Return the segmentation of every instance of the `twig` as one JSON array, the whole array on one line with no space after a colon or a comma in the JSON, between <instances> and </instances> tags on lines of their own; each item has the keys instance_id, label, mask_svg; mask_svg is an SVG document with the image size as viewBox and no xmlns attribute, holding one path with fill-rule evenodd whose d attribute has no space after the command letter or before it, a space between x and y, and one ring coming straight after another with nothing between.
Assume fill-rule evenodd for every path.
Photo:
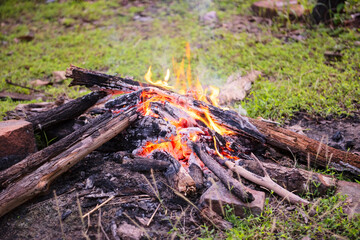
<instances>
[{"instance_id":1,"label":"twig","mask_svg":"<svg viewBox=\"0 0 360 240\"><path fill-rule=\"evenodd\" d=\"M141 229L141 231L145 234L148 239L151 239L146 230L135 221L125 212L123 214L134 224L140 229Z\"/></svg>"},{"instance_id":2,"label":"twig","mask_svg":"<svg viewBox=\"0 0 360 240\"><path fill-rule=\"evenodd\" d=\"M19 87L26 89L33 90L31 91L38 92L45 92L40 90L39 90L29 87L25 86L15 83L14 83L11 81L7 79L5 81L7 84Z\"/></svg>"},{"instance_id":3,"label":"twig","mask_svg":"<svg viewBox=\"0 0 360 240\"><path fill-rule=\"evenodd\" d=\"M99 215L98 224L102 232L107 240L111 240L110 239L106 233L101 223L102 222L101 218L102 216L101 207L99 210ZM101 239L100 235L99 233L99 238Z\"/></svg>"},{"instance_id":4,"label":"twig","mask_svg":"<svg viewBox=\"0 0 360 240\"><path fill-rule=\"evenodd\" d=\"M57 194L56 196L56 192L55 190L53 191L54 195L55 201L58 214L60 225L62 235L62 239L64 240L66 239L65 236L63 225L61 217L60 208L58 203Z\"/></svg>"},{"instance_id":5,"label":"twig","mask_svg":"<svg viewBox=\"0 0 360 240\"><path fill-rule=\"evenodd\" d=\"M240 166L236 165L232 162L231 161L227 161L226 160L225 165L234 172L238 173L241 176L247 179L252 182L264 187L270 190L272 190L277 194L285 199L290 202L293 203L299 204L300 203L306 205L310 203L310 202L298 196L282 187L273 181L265 170L261 163L254 154L250 155L258 162L260 166L263 170L265 175L266 176L262 177L251 172Z\"/></svg>"},{"instance_id":6,"label":"twig","mask_svg":"<svg viewBox=\"0 0 360 240\"><path fill-rule=\"evenodd\" d=\"M159 203L159 204L155 210L151 217L146 225L147 226L149 226L152 221L152 220L157 212L158 210L161 205L161 203Z\"/></svg>"},{"instance_id":7,"label":"twig","mask_svg":"<svg viewBox=\"0 0 360 240\"><path fill-rule=\"evenodd\" d=\"M84 218L89 215L96 211L96 210L100 208L113 199L115 196L112 196L105 201L99 205L97 206L93 209L81 217Z\"/></svg>"}]
</instances>

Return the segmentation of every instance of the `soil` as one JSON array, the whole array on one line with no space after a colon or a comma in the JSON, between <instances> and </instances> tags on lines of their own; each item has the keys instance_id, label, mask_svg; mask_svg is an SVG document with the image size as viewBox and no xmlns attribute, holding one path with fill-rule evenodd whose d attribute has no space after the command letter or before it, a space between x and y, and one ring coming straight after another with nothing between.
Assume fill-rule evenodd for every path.
<instances>
[{"instance_id":1,"label":"soil","mask_svg":"<svg viewBox=\"0 0 360 240\"><path fill-rule=\"evenodd\" d=\"M165 239L171 237L170 230L177 228L179 233L194 236L199 236L201 222L198 212L183 199L179 197L167 186L167 182L163 174L159 172L154 172L154 179L148 171L143 173L133 172L124 168L117 161L113 154L106 154L98 152L93 152L82 161L55 181L51 186L47 194L38 197L34 200L23 205L1 218L0 223L2 234L1 239L50 239L60 239L62 236L58 210L60 214L65 236L72 239L84 239L83 231L92 239L97 239L98 230L102 232L101 226L109 238L114 239L111 228L126 223L137 229L131 234L137 234L146 240L146 235L153 239ZM79 200L83 215L113 195L116 197L101 208L101 216L99 220L99 211L95 211L90 217L84 219L85 225L81 221L77 199ZM198 196L188 196L190 200L198 199ZM57 203L54 197L54 190L57 194ZM105 235L101 233L100 239L105 239ZM162 205L157 209L160 200Z\"/></svg>"},{"instance_id":2,"label":"soil","mask_svg":"<svg viewBox=\"0 0 360 240\"><path fill-rule=\"evenodd\" d=\"M327 118L312 116L302 112L300 112L294 115L296 116L286 125L293 128L297 128L299 126L306 135L311 138L335 148L345 151L349 151L355 153L360 154L360 138L359 134L360 130L360 112L354 113L353 112L353 116L340 118L327 117Z\"/></svg>"},{"instance_id":3,"label":"soil","mask_svg":"<svg viewBox=\"0 0 360 240\"><path fill-rule=\"evenodd\" d=\"M0 227L2 231L2 239L37 239L41 238L60 239L62 235L58 211L62 220L64 236L74 239L84 239L83 231L92 239L105 239L105 233L111 239L117 239L113 236L131 236L125 239L147 238L162 239L170 238L178 234L192 238L200 237L200 226L204 223L198 210L176 194L167 186L167 182L162 172L154 172L153 176L148 172L133 172L123 167L114 153L93 152L54 182L47 193L36 198L32 201L24 204L0 219ZM360 129L360 115L355 113L353 117L336 119L316 117L311 117L305 113L297 113L295 117L285 125L290 128L297 131L302 131L309 137L343 150L348 149L353 152L358 152L360 148L360 140L357 134ZM114 199L104 205L101 209L101 217L98 210L93 213L82 222L79 212L79 203L83 215L113 195L115 195ZM186 197L199 206L198 200L204 189L193 196ZM281 156L289 163L290 157ZM115 235L112 229L121 229ZM54 190L57 196L57 202L54 196ZM128 229L131 234L125 233ZM162 205L158 208L160 201ZM275 200L270 199L270 203Z\"/></svg>"}]
</instances>

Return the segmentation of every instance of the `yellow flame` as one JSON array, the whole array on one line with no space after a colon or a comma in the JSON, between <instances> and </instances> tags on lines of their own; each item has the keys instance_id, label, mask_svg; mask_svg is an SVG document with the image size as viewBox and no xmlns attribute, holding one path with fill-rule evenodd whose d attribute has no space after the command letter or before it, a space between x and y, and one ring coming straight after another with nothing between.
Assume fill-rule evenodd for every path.
<instances>
[{"instance_id":1,"label":"yellow flame","mask_svg":"<svg viewBox=\"0 0 360 240\"><path fill-rule=\"evenodd\" d=\"M215 136L213 136L215 150L218 155L221 159L224 159L224 156L218 151L217 144Z\"/></svg>"},{"instance_id":2,"label":"yellow flame","mask_svg":"<svg viewBox=\"0 0 360 240\"><path fill-rule=\"evenodd\" d=\"M170 77L170 71L168 68L167 71L166 75L164 79L165 82L169 82L168 81Z\"/></svg>"},{"instance_id":3,"label":"yellow flame","mask_svg":"<svg viewBox=\"0 0 360 240\"><path fill-rule=\"evenodd\" d=\"M209 97L211 101L214 106L219 106L218 102L219 102L218 98L220 90L220 89L214 86L209 86L210 90L212 91Z\"/></svg>"},{"instance_id":4,"label":"yellow flame","mask_svg":"<svg viewBox=\"0 0 360 240\"><path fill-rule=\"evenodd\" d=\"M158 80L155 82L151 79L152 75L151 69L151 65L144 77L147 82L153 85L154 85L166 88L173 88L173 86L168 85L168 81L170 77L170 71L168 68L167 71L166 75L164 79L165 80Z\"/></svg>"}]
</instances>

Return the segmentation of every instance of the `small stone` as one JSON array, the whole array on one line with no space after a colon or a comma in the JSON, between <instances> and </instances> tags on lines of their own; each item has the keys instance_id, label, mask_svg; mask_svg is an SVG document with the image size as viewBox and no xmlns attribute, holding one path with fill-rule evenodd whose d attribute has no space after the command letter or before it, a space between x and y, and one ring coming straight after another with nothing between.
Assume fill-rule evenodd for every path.
<instances>
[{"instance_id":1,"label":"small stone","mask_svg":"<svg viewBox=\"0 0 360 240\"><path fill-rule=\"evenodd\" d=\"M66 219L72 212L70 209L68 209L61 215L61 219L62 221Z\"/></svg>"},{"instance_id":2,"label":"small stone","mask_svg":"<svg viewBox=\"0 0 360 240\"><path fill-rule=\"evenodd\" d=\"M240 200L229 192L222 183L216 182L201 196L200 202L205 203L215 212L221 215L224 213L222 207L228 205L233 208L236 216L245 217L247 213L251 213L254 215L259 215L263 211L265 200L265 193L263 192L253 190L249 188L249 192L254 196L255 200L250 203L245 203Z\"/></svg>"},{"instance_id":3,"label":"small stone","mask_svg":"<svg viewBox=\"0 0 360 240\"><path fill-rule=\"evenodd\" d=\"M347 199L348 205L344 208L344 212L351 218L356 214L360 214L360 184L353 182L342 181L338 181L336 185L337 185L337 188L336 193L338 193L342 195L347 195Z\"/></svg>"},{"instance_id":4,"label":"small stone","mask_svg":"<svg viewBox=\"0 0 360 240\"><path fill-rule=\"evenodd\" d=\"M338 142L343 139L343 133L342 135L341 131L337 131L331 138L333 141Z\"/></svg>"},{"instance_id":5,"label":"small stone","mask_svg":"<svg viewBox=\"0 0 360 240\"><path fill-rule=\"evenodd\" d=\"M289 14L290 17L295 18L299 18L303 16L305 11L303 6L300 3L299 5L297 0L264 0L253 3L251 7L254 12L258 15L263 17L272 18L278 16L279 11L283 14Z\"/></svg>"},{"instance_id":6,"label":"small stone","mask_svg":"<svg viewBox=\"0 0 360 240\"><path fill-rule=\"evenodd\" d=\"M94 185L95 176L93 175L91 176L90 177L86 179L85 189L92 189Z\"/></svg>"},{"instance_id":7,"label":"small stone","mask_svg":"<svg viewBox=\"0 0 360 240\"><path fill-rule=\"evenodd\" d=\"M66 72L64 71L55 71L52 73L56 83L59 83L66 79Z\"/></svg>"},{"instance_id":8,"label":"small stone","mask_svg":"<svg viewBox=\"0 0 360 240\"><path fill-rule=\"evenodd\" d=\"M36 152L36 147L32 124L29 122L21 120L9 120L7 121L0 122L0 158L12 155L21 156L26 157L30 153Z\"/></svg>"},{"instance_id":9,"label":"small stone","mask_svg":"<svg viewBox=\"0 0 360 240\"><path fill-rule=\"evenodd\" d=\"M205 14L201 17L200 18L201 21L205 24L213 24L219 21L218 20L218 19L216 11L211 11Z\"/></svg>"},{"instance_id":10,"label":"small stone","mask_svg":"<svg viewBox=\"0 0 360 240\"><path fill-rule=\"evenodd\" d=\"M348 150L354 148L355 144L354 141L350 140L348 142L347 140L344 146L345 150Z\"/></svg>"},{"instance_id":11,"label":"small stone","mask_svg":"<svg viewBox=\"0 0 360 240\"><path fill-rule=\"evenodd\" d=\"M120 239L129 240L135 240L140 239L143 234L142 230L132 225L125 222L124 221L117 229L117 234L122 238Z\"/></svg>"}]
</instances>

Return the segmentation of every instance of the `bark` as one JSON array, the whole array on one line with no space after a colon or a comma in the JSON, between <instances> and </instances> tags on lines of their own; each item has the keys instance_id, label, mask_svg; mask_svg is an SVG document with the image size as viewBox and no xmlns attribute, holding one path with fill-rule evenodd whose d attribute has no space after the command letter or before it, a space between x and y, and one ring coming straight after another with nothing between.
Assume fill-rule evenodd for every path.
<instances>
[{"instance_id":1,"label":"bark","mask_svg":"<svg viewBox=\"0 0 360 240\"><path fill-rule=\"evenodd\" d=\"M71 145L61 153L44 164L36 170L14 183L10 185L0 193L0 217L25 202L31 199L38 194L46 191L51 183L55 179L82 159L89 153L96 149L104 143L118 134L127 127L137 118L137 114L136 114L134 110L128 112L119 114L113 117L108 117L96 126L87 131L79 138L77 142Z\"/></svg>"},{"instance_id":2,"label":"bark","mask_svg":"<svg viewBox=\"0 0 360 240\"><path fill-rule=\"evenodd\" d=\"M55 125L66 120L73 119L79 116L83 113L89 108L93 106L96 102L105 97L108 93L101 91L99 92L93 92L82 97L76 99L60 106L52 109L27 118L27 120L33 124L34 130L43 130Z\"/></svg>"},{"instance_id":3,"label":"bark","mask_svg":"<svg viewBox=\"0 0 360 240\"><path fill-rule=\"evenodd\" d=\"M328 166L340 171L348 171L356 174L360 174L360 156L349 152L345 152L331 147L325 144L312 139L289 130L280 127L275 124L249 118L250 122L257 127L257 128L265 137L268 145L290 152L294 155L299 155L301 156L300 160L306 163L309 158L311 164L316 167L317 165L324 167Z\"/></svg>"}]
</instances>

